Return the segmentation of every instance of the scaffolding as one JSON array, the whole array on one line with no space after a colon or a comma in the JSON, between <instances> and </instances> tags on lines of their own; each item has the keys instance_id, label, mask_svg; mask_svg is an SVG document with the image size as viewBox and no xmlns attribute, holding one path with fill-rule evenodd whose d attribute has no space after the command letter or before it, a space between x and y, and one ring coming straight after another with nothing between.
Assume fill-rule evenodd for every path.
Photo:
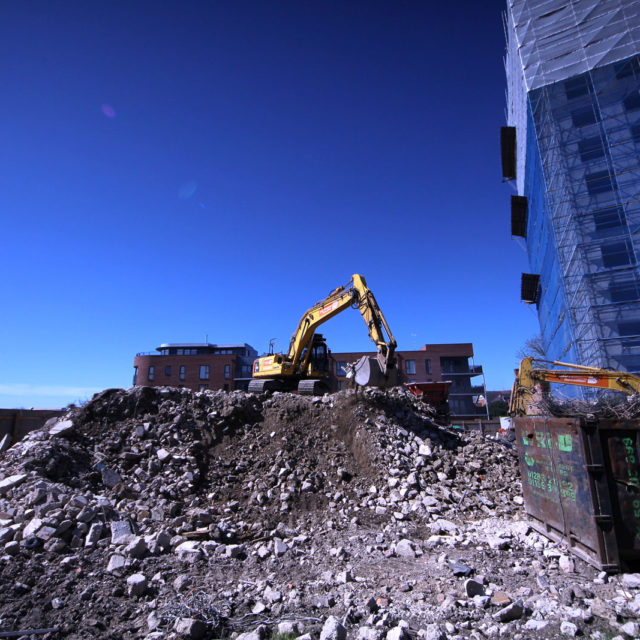
<instances>
[{"instance_id":1,"label":"scaffolding","mask_svg":"<svg viewBox=\"0 0 640 640\"><path fill-rule=\"evenodd\" d=\"M542 337L549 358L640 372L640 48L640 1L612 0L584 2L514 0L509 3L505 24L507 33L508 123L517 130L516 174L518 194L527 198L526 241L532 270L540 276L540 291L537 303Z\"/></svg>"}]
</instances>

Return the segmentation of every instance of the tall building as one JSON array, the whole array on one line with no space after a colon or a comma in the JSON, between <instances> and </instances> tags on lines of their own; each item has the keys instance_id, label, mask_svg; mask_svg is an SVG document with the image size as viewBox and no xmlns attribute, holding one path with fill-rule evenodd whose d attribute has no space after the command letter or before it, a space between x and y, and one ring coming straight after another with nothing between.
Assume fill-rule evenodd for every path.
<instances>
[{"instance_id":1,"label":"tall building","mask_svg":"<svg viewBox=\"0 0 640 640\"><path fill-rule=\"evenodd\" d=\"M507 126L501 132L503 177L514 181L518 191L511 201L512 235L525 238L532 273L522 275L522 300L536 304L547 358L640 372L640 56L640 0L508 0L506 19Z\"/></svg>"}]
</instances>

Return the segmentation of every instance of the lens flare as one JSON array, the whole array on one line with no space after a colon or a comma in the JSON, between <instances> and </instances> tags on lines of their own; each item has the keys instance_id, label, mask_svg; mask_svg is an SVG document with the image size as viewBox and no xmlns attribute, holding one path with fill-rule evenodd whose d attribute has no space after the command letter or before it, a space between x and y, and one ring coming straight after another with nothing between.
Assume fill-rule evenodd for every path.
<instances>
[{"instance_id":1,"label":"lens flare","mask_svg":"<svg viewBox=\"0 0 640 640\"><path fill-rule=\"evenodd\" d=\"M197 181L191 180L186 182L181 185L178 191L178 197L181 199L188 199L192 197L196 191L198 186Z\"/></svg>"},{"instance_id":2,"label":"lens flare","mask_svg":"<svg viewBox=\"0 0 640 640\"><path fill-rule=\"evenodd\" d=\"M107 104L102 104L101 106L101 110L104 115L109 118L115 118L116 114L115 110L111 105Z\"/></svg>"}]
</instances>

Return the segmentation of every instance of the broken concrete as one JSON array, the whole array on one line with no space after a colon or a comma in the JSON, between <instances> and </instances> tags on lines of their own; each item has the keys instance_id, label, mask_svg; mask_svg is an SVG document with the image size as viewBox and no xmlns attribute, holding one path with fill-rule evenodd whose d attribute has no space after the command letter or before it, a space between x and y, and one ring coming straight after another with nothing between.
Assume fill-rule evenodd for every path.
<instances>
[{"instance_id":1,"label":"broken concrete","mask_svg":"<svg viewBox=\"0 0 640 640\"><path fill-rule=\"evenodd\" d=\"M4 629L59 627L64 638L221 638L237 632L240 639L265 640L277 632L318 639L320 635L380 640L522 637L555 638L572 633L606 637L635 631L640 615L639 581L631 575L605 576L529 529L522 508L516 456L511 443L478 434L468 435L434 424L429 408L402 390L365 390L357 400L349 391L314 399L279 393L261 395L172 389L107 390L63 419L74 425L63 436L50 434L50 426L32 433L0 456L0 580L0 613Z\"/></svg>"}]
</instances>

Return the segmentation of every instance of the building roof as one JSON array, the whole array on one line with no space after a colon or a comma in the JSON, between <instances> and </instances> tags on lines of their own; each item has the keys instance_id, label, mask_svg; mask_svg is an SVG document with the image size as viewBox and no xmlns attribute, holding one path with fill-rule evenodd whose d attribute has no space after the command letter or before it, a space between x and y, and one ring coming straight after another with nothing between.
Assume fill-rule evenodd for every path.
<instances>
[{"instance_id":1,"label":"building roof","mask_svg":"<svg viewBox=\"0 0 640 640\"><path fill-rule=\"evenodd\" d=\"M640 51L640 0L508 0L508 18L515 34L515 45L528 91L572 77L593 69L633 56Z\"/></svg>"},{"instance_id":2,"label":"building roof","mask_svg":"<svg viewBox=\"0 0 640 640\"><path fill-rule=\"evenodd\" d=\"M163 343L155 349L158 350L165 348L222 348L226 349L235 348L247 348L253 349L250 344L244 343L216 344L207 343Z\"/></svg>"}]
</instances>

